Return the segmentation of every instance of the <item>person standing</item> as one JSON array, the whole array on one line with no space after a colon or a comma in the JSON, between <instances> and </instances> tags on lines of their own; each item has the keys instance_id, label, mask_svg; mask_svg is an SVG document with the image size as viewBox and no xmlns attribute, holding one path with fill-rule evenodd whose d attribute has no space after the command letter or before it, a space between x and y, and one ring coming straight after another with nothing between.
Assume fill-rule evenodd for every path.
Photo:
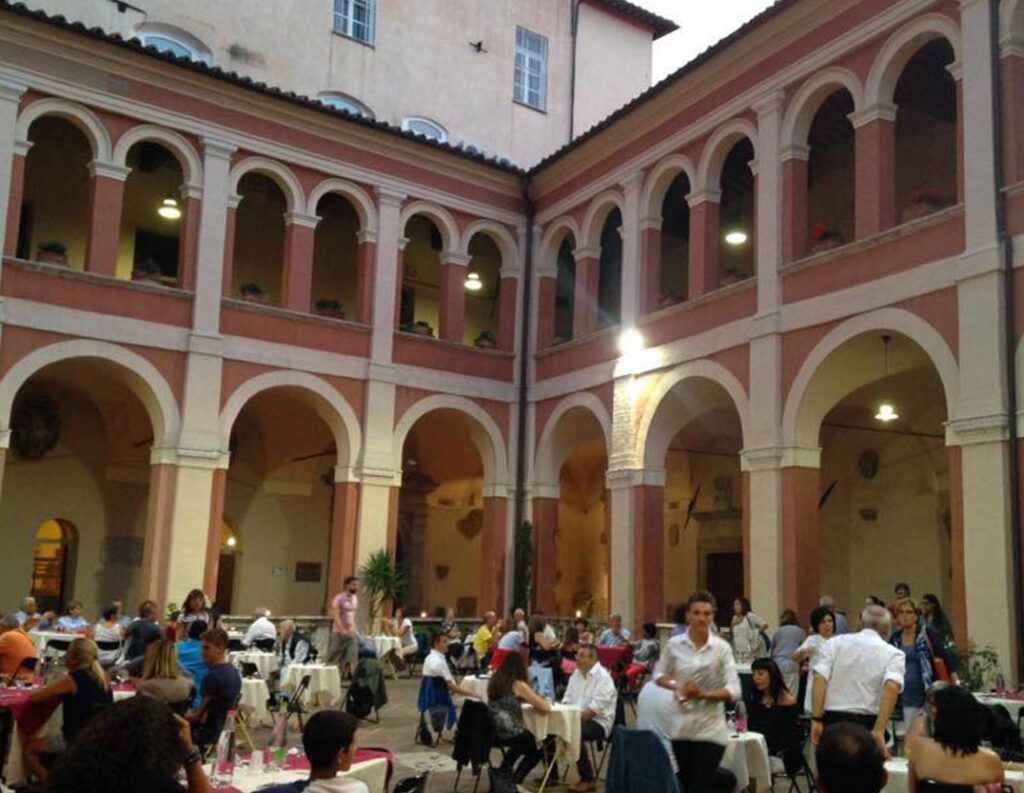
<instances>
[{"instance_id":1,"label":"person standing","mask_svg":"<svg viewBox=\"0 0 1024 793\"><path fill-rule=\"evenodd\" d=\"M941 635L919 619L919 611L916 603L908 598L897 603L897 628L890 637L890 643L905 655L905 670L904 685L898 703L898 710L906 727L910 727L913 723L917 713L925 705L926 693L936 678L935 659L941 659L950 673L954 670L954 662Z\"/></svg>"},{"instance_id":2,"label":"person standing","mask_svg":"<svg viewBox=\"0 0 1024 793\"><path fill-rule=\"evenodd\" d=\"M265 651L272 651L277 635L277 630L269 618L270 613L268 609L262 606L254 609L253 614L253 621L248 628L241 643L247 647Z\"/></svg>"},{"instance_id":3,"label":"person standing","mask_svg":"<svg viewBox=\"0 0 1024 793\"><path fill-rule=\"evenodd\" d=\"M811 671L814 663L824 644L835 635L835 617L832 611L826 606L819 606L812 611L810 618L812 632L799 647L792 657L795 662L806 666L806 692L804 696L804 709L807 714L811 714L813 705L813 676Z\"/></svg>"},{"instance_id":4,"label":"person standing","mask_svg":"<svg viewBox=\"0 0 1024 793\"><path fill-rule=\"evenodd\" d=\"M934 594L929 593L922 596L920 604L924 623L935 630L947 642L953 640L953 629L950 621L944 610L938 597Z\"/></svg>"},{"instance_id":5,"label":"person standing","mask_svg":"<svg viewBox=\"0 0 1024 793\"><path fill-rule=\"evenodd\" d=\"M850 632L849 623L845 613L837 609L835 598L829 595L820 597L819 606L826 608L833 614L834 630L834 635L842 635Z\"/></svg>"},{"instance_id":6,"label":"person standing","mask_svg":"<svg viewBox=\"0 0 1024 793\"><path fill-rule=\"evenodd\" d=\"M343 678L352 676L358 659L358 641L356 625L356 614L358 607L358 578L353 575L345 579L343 591L333 598L331 606L333 621L333 629L328 650L327 664L337 664Z\"/></svg>"},{"instance_id":7,"label":"person standing","mask_svg":"<svg viewBox=\"0 0 1024 793\"><path fill-rule=\"evenodd\" d=\"M742 596L737 596L733 603L733 615L731 623L732 631L732 645L736 663L749 666L757 657L765 657L769 656L764 635L768 627L767 623L753 611L749 600Z\"/></svg>"},{"instance_id":8,"label":"person standing","mask_svg":"<svg viewBox=\"0 0 1024 793\"><path fill-rule=\"evenodd\" d=\"M591 644L582 644L577 651L577 668L570 678L562 700L563 704L574 705L580 708L582 725L581 735L583 743L607 740L611 733L617 705L617 693L614 681L609 673L598 661L597 647ZM588 749L584 746L580 754L577 767L581 782L571 790L587 793L596 790L596 780Z\"/></svg>"},{"instance_id":9,"label":"person standing","mask_svg":"<svg viewBox=\"0 0 1024 793\"><path fill-rule=\"evenodd\" d=\"M654 670L656 686L675 692L683 718L674 735L669 736L683 788L687 793L707 793L724 754L728 738L724 703L739 700L741 693L740 683L732 650L728 643L711 632L710 627L714 617L715 603L714 596L705 591L696 591L687 601L687 632L670 639Z\"/></svg>"},{"instance_id":10,"label":"person standing","mask_svg":"<svg viewBox=\"0 0 1024 793\"><path fill-rule=\"evenodd\" d=\"M799 692L800 671L798 663L792 657L803 642L806 636L805 632L799 624L795 611L787 608L780 616L780 626L772 636L771 651L771 658L776 664L782 676L786 687L794 696Z\"/></svg>"}]
</instances>

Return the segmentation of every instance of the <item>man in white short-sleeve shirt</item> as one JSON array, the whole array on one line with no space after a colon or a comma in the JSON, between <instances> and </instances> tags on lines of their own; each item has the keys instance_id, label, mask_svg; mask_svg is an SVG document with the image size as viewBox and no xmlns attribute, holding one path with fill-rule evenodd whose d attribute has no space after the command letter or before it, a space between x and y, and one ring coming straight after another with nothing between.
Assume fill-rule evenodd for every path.
<instances>
[{"instance_id":1,"label":"man in white short-sleeve shirt","mask_svg":"<svg viewBox=\"0 0 1024 793\"><path fill-rule=\"evenodd\" d=\"M571 676L562 700L564 704L578 706L581 711L581 737L583 742L606 740L611 734L617 703L617 691L611 675L598 661L597 647L591 644L583 644L577 650L577 668ZM588 751L585 747L580 754L577 766L581 783L576 789L582 793L596 790L596 779Z\"/></svg>"},{"instance_id":2,"label":"man in white short-sleeve shirt","mask_svg":"<svg viewBox=\"0 0 1024 793\"><path fill-rule=\"evenodd\" d=\"M889 644L884 638L890 634L891 618L887 609L879 606L867 606L861 616L862 629L857 633L834 636L820 649L813 666L812 742L817 745L826 725L842 722L856 722L870 730L879 746L885 751L885 730L904 684L905 656L901 650Z\"/></svg>"}]
</instances>

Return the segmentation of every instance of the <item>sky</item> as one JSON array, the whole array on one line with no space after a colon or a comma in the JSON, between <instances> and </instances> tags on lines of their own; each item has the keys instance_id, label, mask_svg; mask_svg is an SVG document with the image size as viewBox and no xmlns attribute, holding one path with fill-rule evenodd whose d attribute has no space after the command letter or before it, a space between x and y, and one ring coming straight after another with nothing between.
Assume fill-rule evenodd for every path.
<instances>
[{"instance_id":1,"label":"sky","mask_svg":"<svg viewBox=\"0 0 1024 793\"><path fill-rule=\"evenodd\" d=\"M636 4L674 21L680 26L680 30L655 42L653 61L653 83L658 82L772 4L773 0L631 0Z\"/></svg>"}]
</instances>

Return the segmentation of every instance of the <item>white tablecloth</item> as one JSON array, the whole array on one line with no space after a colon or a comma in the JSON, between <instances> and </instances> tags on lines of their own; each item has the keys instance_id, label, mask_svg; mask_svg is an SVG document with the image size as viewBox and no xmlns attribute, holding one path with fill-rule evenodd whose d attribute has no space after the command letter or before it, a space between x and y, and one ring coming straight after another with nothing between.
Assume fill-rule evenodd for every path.
<instances>
[{"instance_id":1,"label":"white tablecloth","mask_svg":"<svg viewBox=\"0 0 1024 793\"><path fill-rule=\"evenodd\" d=\"M250 793L270 784L277 785L307 779L309 775L309 770L250 773L247 767L234 775L231 786L244 793ZM379 758L359 763L353 764L349 771L339 774L340 777L351 777L362 780L368 787L371 793L385 793L385 788L387 773L387 760Z\"/></svg>"},{"instance_id":2,"label":"white tablecloth","mask_svg":"<svg viewBox=\"0 0 1024 793\"><path fill-rule=\"evenodd\" d=\"M885 763L888 779L886 786L882 793L909 793L909 771L907 758L892 758ZM1005 784L1010 785L1018 793L1024 792L1024 772L1007 770L1005 774Z\"/></svg>"},{"instance_id":3,"label":"white tablecloth","mask_svg":"<svg viewBox=\"0 0 1024 793\"><path fill-rule=\"evenodd\" d=\"M378 659L384 659L389 653L394 652L400 655L401 651L401 642L398 637L382 635L368 637L373 644L377 653Z\"/></svg>"},{"instance_id":4,"label":"white tablecloth","mask_svg":"<svg viewBox=\"0 0 1024 793\"><path fill-rule=\"evenodd\" d=\"M340 703L341 699L340 677L338 667L333 665L311 664L292 664L283 670L280 686L284 691L294 691L300 683L303 676L309 674L311 678L308 690L302 700L302 704L306 706L332 707Z\"/></svg>"},{"instance_id":5,"label":"white tablecloth","mask_svg":"<svg viewBox=\"0 0 1024 793\"><path fill-rule=\"evenodd\" d=\"M229 658L233 664L239 667L242 662L251 663L256 666L259 676L264 680L268 680L273 672L277 671L279 667L278 657L273 653L257 651L241 651L229 653Z\"/></svg>"},{"instance_id":6,"label":"white tablecloth","mask_svg":"<svg viewBox=\"0 0 1024 793\"><path fill-rule=\"evenodd\" d=\"M65 641L69 641L79 637L79 635L52 631L30 631L28 634L32 639L36 647L37 653L39 657L43 657L50 641L55 639Z\"/></svg>"},{"instance_id":7,"label":"white tablecloth","mask_svg":"<svg viewBox=\"0 0 1024 793\"><path fill-rule=\"evenodd\" d=\"M523 706L524 725L541 741L548 736L556 736L560 759L574 763L579 759L581 749L582 733L581 711L578 707L570 705L555 704L550 714L541 713L528 705Z\"/></svg>"},{"instance_id":8,"label":"white tablecloth","mask_svg":"<svg viewBox=\"0 0 1024 793\"><path fill-rule=\"evenodd\" d=\"M751 732L730 735L726 752L721 765L736 774L738 782L738 789L745 789L751 780L756 781L757 791L768 791L772 788L770 762L766 740L762 734Z\"/></svg>"},{"instance_id":9,"label":"white tablecloth","mask_svg":"<svg viewBox=\"0 0 1024 793\"><path fill-rule=\"evenodd\" d=\"M1024 708L1024 700L1002 698L994 694L986 694L976 693L975 696L978 701L985 705L1001 705L1007 708L1011 718L1016 723L1021 710Z\"/></svg>"},{"instance_id":10,"label":"white tablecloth","mask_svg":"<svg viewBox=\"0 0 1024 793\"><path fill-rule=\"evenodd\" d=\"M472 675L467 675L460 682L460 687L475 694L482 702L487 703L488 701L487 689L490 681L490 677L482 678Z\"/></svg>"},{"instance_id":11,"label":"white tablecloth","mask_svg":"<svg viewBox=\"0 0 1024 793\"><path fill-rule=\"evenodd\" d=\"M251 678L243 678L242 683L242 689L239 706L246 709L246 717L250 725L265 724L269 719L267 708L267 702L269 698L269 690L265 681L261 679Z\"/></svg>"}]
</instances>

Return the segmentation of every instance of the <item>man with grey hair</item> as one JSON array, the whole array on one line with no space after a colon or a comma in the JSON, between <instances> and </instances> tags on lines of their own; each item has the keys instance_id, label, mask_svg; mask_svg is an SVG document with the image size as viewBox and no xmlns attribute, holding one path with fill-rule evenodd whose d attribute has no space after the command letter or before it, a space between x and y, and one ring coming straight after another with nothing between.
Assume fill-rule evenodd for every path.
<instances>
[{"instance_id":1,"label":"man with grey hair","mask_svg":"<svg viewBox=\"0 0 1024 793\"><path fill-rule=\"evenodd\" d=\"M600 635L598 642L598 646L605 647L623 647L628 645L630 640L630 631L622 626L622 618L620 614L612 614L609 618L608 627Z\"/></svg>"},{"instance_id":2,"label":"man with grey hair","mask_svg":"<svg viewBox=\"0 0 1024 793\"><path fill-rule=\"evenodd\" d=\"M243 644L248 647L254 647L264 651L272 651L277 637L277 630L269 619L269 610L261 606L253 610L253 621L249 627L243 639Z\"/></svg>"},{"instance_id":3,"label":"man with grey hair","mask_svg":"<svg viewBox=\"0 0 1024 793\"><path fill-rule=\"evenodd\" d=\"M304 634L296 631L294 620L284 619L278 627L278 636L280 641L278 654L280 669L284 669L293 664L301 664L306 663L310 656L311 642Z\"/></svg>"},{"instance_id":4,"label":"man with grey hair","mask_svg":"<svg viewBox=\"0 0 1024 793\"><path fill-rule=\"evenodd\" d=\"M837 609L835 598L830 595L825 595L820 598L819 605L832 611L835 618L834 635L846 634L850 632L849 623L844 612Z\"/></svg>"},{"instance_id":5,"label":"man with grey hair","mask_svg":"<svg viewBox=\"0 0 1024 793\"><path fill-rule=\"evenodd\" d=\"M884 753L886 727L903 687L905 668L905 657L902 651L886 642L891 626L891 617L885 607L867 606L861 616L860 632L832 637L820 650L813 666L812 742L817 746L825 726L842 722L857 722L869 730Z\"/></svg>"},{"instance_id":6,"label":"man with grey hair","mask_svg":"<svg viewBox=\"0 0 1024 793\"><path fill-rule=\"evenodd\" d=\"M21 627L27 632L34 629L43 630L49 630L56 621L56 615L52 612L48 612L41 614L38 612L36 599L32 596L25 596L21 602L21 610L14 615L17 619Z\"/></svg>"}]
</instances>

